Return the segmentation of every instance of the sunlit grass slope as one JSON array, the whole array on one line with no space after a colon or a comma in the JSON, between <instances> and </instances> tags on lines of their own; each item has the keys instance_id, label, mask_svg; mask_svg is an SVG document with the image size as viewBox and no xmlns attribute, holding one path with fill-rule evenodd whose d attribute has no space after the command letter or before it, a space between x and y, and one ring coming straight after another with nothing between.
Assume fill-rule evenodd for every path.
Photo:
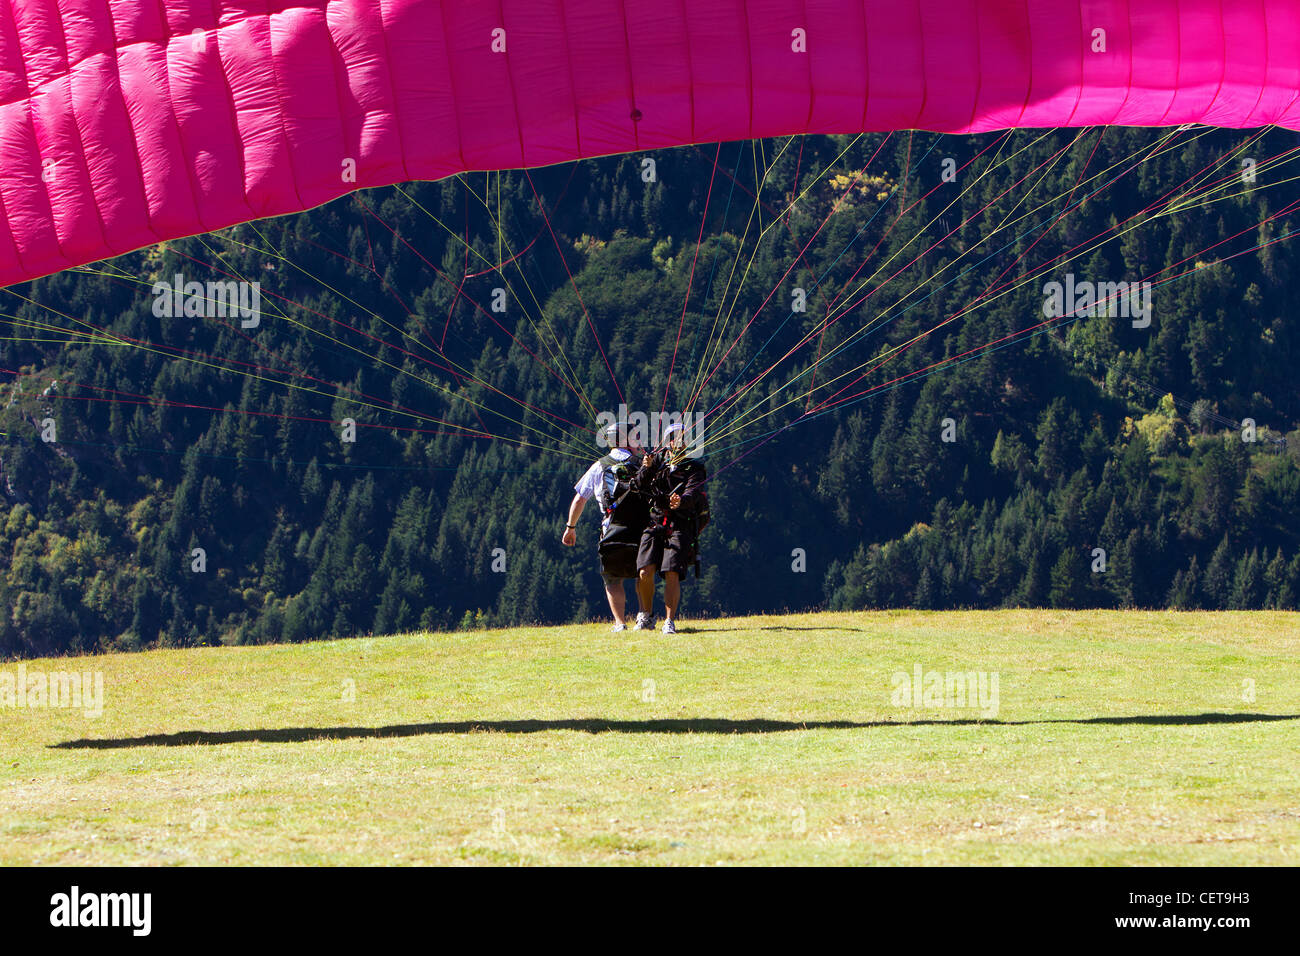
<instances>
[{"instance_id":1,"label":"sunlit grass slope","mask_svg":"<svg viewBox=\"0 0 1300 956\"><path fill-rule=\"evenodd\" d=\"M0 862L12 864L805 863L1300 864L1300 614L1006 611L814 614L698 621L681 634L612 633L602 624L375 638L289 646L184 650L26 662L26 672L100 671L105 692L101 717L68 708L0 706ZM957 694L970 674L974 693Z\"/></svg>"}]
</instances>

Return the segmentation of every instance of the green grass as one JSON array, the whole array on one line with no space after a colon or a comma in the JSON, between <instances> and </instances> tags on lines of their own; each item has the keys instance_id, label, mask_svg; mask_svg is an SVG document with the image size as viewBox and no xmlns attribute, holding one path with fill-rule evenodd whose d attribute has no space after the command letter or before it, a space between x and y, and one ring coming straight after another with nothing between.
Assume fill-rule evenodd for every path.
<instances>
[{"instance_id":1,"label":"green grass","mask_svg":"<svg viewBox=\"0 0 1300 956\"><path fill-rule=\"evenodd\" d=\"M0 709L0 864L776 863L1277 864L1300 864L1300 614L1012 611L955 613L897 612L776 616L696 622L685 634L611 633L601 625L401 636L262 648L219 648L27 662L28 670L101 670L106 690L102 717L64 709ZM927 670L997 672L1000 698L995 720L968 709L895 707L891 674Z\"/></svg>"}]
</instances>

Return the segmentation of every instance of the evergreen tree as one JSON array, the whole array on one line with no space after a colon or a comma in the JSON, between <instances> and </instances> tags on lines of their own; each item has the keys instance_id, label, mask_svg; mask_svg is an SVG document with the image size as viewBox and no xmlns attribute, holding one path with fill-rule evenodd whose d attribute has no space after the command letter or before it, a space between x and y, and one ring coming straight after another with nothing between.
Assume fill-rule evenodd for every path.
<instances>
[{"instance_id":1,"label":"evergreen tree","mask_svg":"<svg viewBox=\"0 0 1300 956\"><path fill-rule=\"evenodd\" d=\"M1179 571L1175 576L1167 598L1167 604L1171 607L1178 610L1193 610L1201 607L1200 596L1200 574L1197 559L1194 554L1187 568Z\"/></svg>"},{"instance_id":2,"label":"evergreen tree","mask_svg":"<svg viewBox=\"0 0 1300 956\"><path fill-rule=\"evenodd\" d=\"M1229 602L1229 607L1236 609L1247 610L1259 608L1263 602L1263 574L1257 548L1239 559L1234 575Z\"/></svg>"},{"instance_id":3,"label":"evergreen tree","mask_svg":"<svg viewBox=\"0 0 1300 956\"><path fill-rule=\"evenodd\" d=\"M1233 585L1234 561L1226 533L1215 550L1207 567L1202 583L1202 590L1211 609L1224 609L1230 606Z\"/></svg>"}]
</instances>

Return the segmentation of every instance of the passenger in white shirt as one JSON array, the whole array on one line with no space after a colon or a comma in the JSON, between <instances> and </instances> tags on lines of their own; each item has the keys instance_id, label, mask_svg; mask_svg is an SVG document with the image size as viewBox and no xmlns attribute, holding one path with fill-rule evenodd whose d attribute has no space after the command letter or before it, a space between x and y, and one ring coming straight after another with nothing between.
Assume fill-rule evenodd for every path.
<instances>
[{"instance_id":1,"label":"passenger in white shirt","mask_svg":"<svg viewBox=\"0 0 1300 956\"><path fill-rule=\"evenodd\" d=\"M637 471L642 453L639 443L616 425L609 425L601 433L604 443L612 451L591 466L575 486L575 495L570 504L567 524L561 540L566 547L576 545L576 525L588 499L595 497L602 513L598 549L607 599L614 620L613 631L626 631L626 595L624 581L637 579L636 560L637 544L648 520L648 506L640 494L627 491L626 479ZM649 609L642 607L637 621L649 620Z\"/></svg>"}]
</instances>

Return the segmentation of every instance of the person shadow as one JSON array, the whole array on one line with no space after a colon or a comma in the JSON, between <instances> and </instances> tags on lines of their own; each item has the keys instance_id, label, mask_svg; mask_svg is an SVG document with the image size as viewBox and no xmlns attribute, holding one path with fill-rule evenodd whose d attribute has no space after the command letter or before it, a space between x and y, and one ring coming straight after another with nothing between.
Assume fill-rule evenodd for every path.
<instances>
[{"instance_id":1,"label":"person shadow","mask_svg":"<svg viewBox=\"0 0 1300 956\"><path fill-rule=\"evenodd\" d=\"M717 718L676 718L632 720L593 718L444 721L367 727L291 727L217 731L189 730L132 737L84 738L47 745L51 749L117 749L156 746L219 745L250 742L291 744L322 740L411 737L429 735L463 735L479 733L527 734L554 731L572 731L588 733L708 734L720 735L782 733L821 730L881 730L918 726L953 727L976 725L992 728L1037 725L1082 725L1191 726L1300 720L1300 714L1226 713L1200 713L1013 720L968 718L891 721L737 719Z\"/></svg>"},{"instance_id":2,"label":"person shadow","mask_svg":"<svg viewBox=\"0 0 1300 956\"><path fill-rule=\"evenodd\" d=\"M807 631L819 631L823 632L836 631L866 633L869 629L843 626L796 626L784 625L753 627L725 627L693 626L688 625L677 628L677 634L707 633L714 632L720 633L725 632L784 631L788 632Z\"/></svg>"}]
</instances>

